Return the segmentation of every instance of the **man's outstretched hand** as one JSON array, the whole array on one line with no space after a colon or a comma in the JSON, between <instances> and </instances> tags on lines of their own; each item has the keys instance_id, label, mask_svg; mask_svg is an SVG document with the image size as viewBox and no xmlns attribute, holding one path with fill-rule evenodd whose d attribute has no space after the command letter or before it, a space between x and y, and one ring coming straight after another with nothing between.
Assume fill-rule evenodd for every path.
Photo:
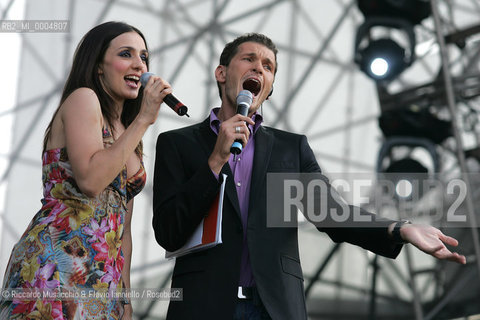
<instances>
[{"instance_id":1,"label":"man's outstretched hand","mask_svg":"<svg viewBox=\"0 0 480 320\"><path fill-rule=\"evenodd\" d=\"M406 242L410 243L422 251L433 256L438 259L444 259L463 264L466 264L466 257L455 252L451 252L446 246L447 245L455 247L458 246L458 242L455 238L445 235L438 229L432 226L416 224L405 224L400 229L400 235Z\"/></svg>"}]
</instances>

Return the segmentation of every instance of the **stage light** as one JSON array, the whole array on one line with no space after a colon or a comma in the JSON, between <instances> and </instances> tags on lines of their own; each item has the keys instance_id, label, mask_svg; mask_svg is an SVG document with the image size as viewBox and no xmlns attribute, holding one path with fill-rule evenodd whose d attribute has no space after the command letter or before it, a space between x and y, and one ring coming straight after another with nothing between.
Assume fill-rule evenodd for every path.
<instances>
[{"instance_id":1,"label":"stage light","mask_svg":"<svg viewBox=\"0 0 480 320\"><path fill-rule=\"evenodd\" d=\"M392 197L400 203L414 205L436 186L434 182L436 175L440 168L440 161L435 145L431 140L424 138L401 136L387 137L379 151L377 162L378 184L383 196Z\"/></svg>"},{"instance_id":2,"label":"stage light","mask_svg":"<svg viewBox=\"0 0 480 320\"><path fill-rule=\"evenodd\" d=\"M411 181L404 179L402 179L398 181L395 188L396 195L402 198L407 198L411 196L413 191L413 186Z\"/></svg>"},{"instance_id":3,"label":"stage light","mask_svg":"<svg viewBox=\"0 0 480 320\"><path fill-rule=\"evenodd\" d=\"M451 121L440 119L438 115L428 108L420 108L413 107L409 108L393 109L384 112L383 110L378 120L379 126L385 137L399 137L426 138L436 144L440 144L453 135Z\"/></svg>"},{"instance_id":4,"label":"stage light","mask_svg":"<svg viewBox=\"0 0 480 320\"><path fill-rule=\"evenodd\" d=\"M371 78L377 81L388 81L394 79L412 64L415 58L415 37L412 24L408 21L400 18L369 17L365 19L365 22L358 28L355 43L355 54L354 59L364 73ZM376 29L380 29L384 34L380 37L374 38ZM401 46L398 40L403 40Z\"/></svg>"},{"instance_id":5,"label":"stage light","mask_svg":"<svg viewBox=\"0 0 480 320\"><path fill-rule=\"evenodd\" d=\"M355 53L354 60L367 75L377 81L386 81L394 79L414 62L415 58L415 41L414 26L420 23L431 14L430 2L427 0L357 0L357 4L360 11L364 16L365 20L363 24L359 26L355 41ZM386 30L386 36L375 37L375 29L382 28ZM398 38L393 37L393 33L400 34L406 41L398 41Z\"/></svg>"},{"instance_id":6,"label":"stage light","mask_svg":"<svg viewBox=\"0 0 480 320\"><path fill-rule=\"evenodd\" d=\"M380 39L373 41L365 48L359 52L360 57L359 62L361 70L367 74L370 77L376 80L390 80L394 78L407 68L409 64L405 56L405 50L394 41L390 39Z\"/></svg>"},{"instance_id":7,"label":"stage light","mask_svg":"<svg viewBox=\"0 0 480 320\"><path fill-rule=\"evenodd\" d=\"M381 57L376 57L378 58L374 58L370 65L370 69L372 73L376 76L381 77L386 75L389 70L389 66L388 62L385 58Z\"/></svg>"},{"instance_id":8,"label":"stage light","mask_svg":"<svg viewBox=\"0 0 480 320\"><path fill-rule=\"evenodd\" d=\"M429 177L427 168L417 160L410 158L405 158L391 163L389 167L385 170L386 176L394 184L395 196L398 198L412 200L410 199L419 200L423 195L424 183Z\"/></svg>"},{"instance_id":9,"label":"stage light","mask_svg":"<svg viewBox=\"0 0 480 320\"><path fill-rule=\"evenodd\" d=\"M413 24L419 24L424 19L431 15L431 6L429 0L357 0L357 4L359 9L365 17L377 16L378 17L401 18L409 21Z\"/></svg>"}]
</instances>

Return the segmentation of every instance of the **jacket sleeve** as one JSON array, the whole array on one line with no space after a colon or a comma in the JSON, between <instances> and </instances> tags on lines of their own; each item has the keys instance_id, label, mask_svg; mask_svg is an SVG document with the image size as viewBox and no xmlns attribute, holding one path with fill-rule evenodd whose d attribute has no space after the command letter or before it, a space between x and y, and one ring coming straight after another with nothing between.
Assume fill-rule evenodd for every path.
<instances>
[{"instance_id":1,"label":"jacket sleeve","mask_svg":"<svg viewBox=\"0 0 480 320\"><path fill-rule=\"evenodd\" d=\"M395 258L401 250L402 245L394 242L388 235L388 226L395 221L379 217L377 215L357 207L343 203L332 195L336 192L330 183L327 177L320 175L321 179L325 182L326 189L327 209L326 219L319 223L313 222L319 231L326 232L333 241L338 243L343 242L347 242L356 245L380 255L391 258ZM308 143L307 138L303 135L300 145L300 161L303 173L321 173L321 170L316 160L313 152ZM337 222L331 213L340 211L341 210L347 210L349 217L346 221ZM355 221L360 216L369 222ZM306 214L306 219L312 222Z\"/></svg>"},{"instance_id":2,"label":"jacket sleeve","mask_svg":"<svg viewBox=\"0 0 480 320\"><path fill-rule=\"evenodd\" d=\"M212 172L206 160L192 168L188 161L199 157L193 149L186 147L180 134L163 133L157 138L153 188L153 227L156 240L166 251L174 251L183 246L204 217L216 196L221 184ZM176 146L182 145L181 150Z\"/></svg>"}]
</instances>

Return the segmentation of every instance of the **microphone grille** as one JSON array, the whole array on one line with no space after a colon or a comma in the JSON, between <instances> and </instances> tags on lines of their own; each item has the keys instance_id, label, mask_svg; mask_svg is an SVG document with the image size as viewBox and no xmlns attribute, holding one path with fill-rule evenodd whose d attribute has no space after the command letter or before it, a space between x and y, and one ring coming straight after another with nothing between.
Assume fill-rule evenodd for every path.
<instances>
[{"instance_id":1,"label":"microphone grille","mask_svg":"<svg viewBox=\"0 0 480 320\"><path fill-rule=\"evenodd\" d=\"M154 76L154 73L150 72L146 72L142 74L140 78L140 82L143 87L145 87L149 79L153 74Z\"/></svg>"},{"instance_id":2,"label":"microphone grille","mask_svg":"<svg viewBox=\"0 0 480 320\"><path fill-rule=\"evenodd\" d=\"M247 90L244 90L240 91L237 97L237 105L244 104L245 102L249 106L251 105L253 100L253 96L251 92Z\"/></svg>"}]
</instances>

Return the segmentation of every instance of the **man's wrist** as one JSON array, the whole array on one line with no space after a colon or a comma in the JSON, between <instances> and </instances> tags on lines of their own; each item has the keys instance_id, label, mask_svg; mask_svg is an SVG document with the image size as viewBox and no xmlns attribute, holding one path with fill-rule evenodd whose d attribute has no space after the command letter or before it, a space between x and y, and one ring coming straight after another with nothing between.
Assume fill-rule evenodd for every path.
<instances>
[{"instance_id":1,"label":"man's wrist","mask_svg":"<svg viewBox=\"0 0 480 320\"><path fill-rule=\"evenodd\" d=\"M210 168L214 174L220 175L221 169L222 169L224 164L226 163L221 160L220 160L218 156L211 155L208 160L208 164ZM228 162L228 159L227 160Z\"/></svg>"},{"instance_id":2,"label":"man's wrist","mask_svg":"<svg viewBox=\"0 0 480 320\"><path fill-rule=\"evenodd\" d=\"M400 230L405 224L411 224L411 221L407 220L404 220L396 222L391 233L393 242L400 244L404 244L407 243L403 238L401 235Z\"/></svg>"}]
</instances>

